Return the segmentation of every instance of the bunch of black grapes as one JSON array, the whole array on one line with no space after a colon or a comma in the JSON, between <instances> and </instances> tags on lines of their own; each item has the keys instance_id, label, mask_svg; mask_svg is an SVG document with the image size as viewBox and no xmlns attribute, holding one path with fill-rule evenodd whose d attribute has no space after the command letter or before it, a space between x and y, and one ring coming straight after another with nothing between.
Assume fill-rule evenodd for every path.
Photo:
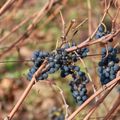
<instances>
[{"instance_id":1,"label":"bunch of black grapes","mask_svg":"<svg viewBox=\"0 0 120 120\"><path fill-rule=\"evenodd\" d=\"M75 46L76 44L72 42L70 46L70 44L66 44L61 48L58 49L53 52L50 53L42 51L35 51L33 54L32 59L34 64L30 70L29 71L28 75L28 79L31 80L33 75L38 69L46 58L47 62L48 60L48 64L45 66L47 67L41 74L36 80L43 80L47 79L49 74L55 73L56 71L60 70L60 73L61 77L65 77L69 75L71 75L73 79L72 81L71 90L72 94L74 94L74 90L75 91L78 89L74 89L73 85L74 86L78 87L79 96L81 97L80 102L79 102L78 98L78 96L73 95L78 104L79 103L81 102L82 99L82 102L86 100L87 99L86 90L86 83L88 82L88 78L86 77L84 72L81 72L79 67L77 66L73 66L73 64L79 60L79 57L83 58L86 57L88 52L89 52L88 48L77 49L75 54L75 52L68 53L65 49L66 49L72 46ZM84 87L79 87L81 86L83 86ZM77 101L76 99L77 96Z\"/></svg>"},{"instance_id":2,"label":"bunch of black grapes","mask_svg":"<svg viewBox=\"0 0 120 120\"><path fill-rule=\"evenodd\" d=\"M80 105L87 100L88 97L87 92L86 86L88 82L89 84L89 80L86 76L85 72L83 72L79 69L81 68L77 66L71 66L71 69L73 73L72 74L72 81L71 79L69 86L70 84L71 91L74 98L77 104L78 103Z\"/></svg>"},{"instance_id":3,"label":"bunch of black grapes","mask_svg":"<svg viewBox=\"0 0 120 120\"><path fill-rule=\"evenodd\" d=\"M65 114L64 114L62 109L59 109L55 107L54 107L50 110L49 115L50 120L65 120Z\"/></svg>"},{"instance_id":4,"label":"bunch of black grapes","mask_svg":"<svg viewBox=\"0 0 120 120\"><path fill-rule=\"evenodd\" d=\"M117 49L110 46L108 48L108 55L107 52L106 48L102 48L102 57L99 63L98 73L99 73L100 80L102 85L106 84L112 80L116 78L116 75L119 70L120 70L120 66L118 65L119 61L119 58L117 56Z\"/></svg>"},{"instance_id":5,"label":"bunch of black grapes","mask_svg":"<svg viewBox=\"0 0 120 120\"><path fill-rule=\"evenodd\" d=\"M63 78L69 75L71 75L72 79L69 84L72 94L77 104L81 105L88 97L87 95L87 91L86 86L89 81L89 80L86 76L85 72L83 72L81 71L79 66L74 65L70 65L68 66L62 66L61 69L61 77L63 77Z\"/></svg>"},{"instance_id":6,"label":"bunch of black grapes","mask_svg":"<svg viewBox=\"0 0 120 120\"><path fill-rule=\"evenodd\" d=\"M111 32L107 30L107 27L105 31L105 27L102 23L98 28L98 29L95 35L95 38L98 39L110 33ZM113 41L113 38L112 38L108 41L111 42Z\"/></svg>"}]
</instances>

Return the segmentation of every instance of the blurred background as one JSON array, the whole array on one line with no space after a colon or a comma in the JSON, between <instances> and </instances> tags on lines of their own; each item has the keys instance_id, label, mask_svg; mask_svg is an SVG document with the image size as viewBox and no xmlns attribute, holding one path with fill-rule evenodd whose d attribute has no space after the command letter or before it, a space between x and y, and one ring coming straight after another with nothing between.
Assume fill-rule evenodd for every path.
<instances>
[{"instance_id":1,"label":"blurred background","mask_svg":"<svg viewBox=\"0 0 120 120\"><path fill-rule=\"evenodd\" d=\"M86 20L77 33L73 38L78 44L87 39L90 34L95 30L101 19L103 15L104 11L104 0L90 0L90 4L88 0L62 0L57 0L50 10L44 13L42 18L36 24L33 31L30 35L26 33L30 24L32 23L34 18L34 14L38 13L49 0L17 0L10 7L4 14L0 16L0 120L7 114L8 114L25 89L29 82L27 79L27 74L30 68L33 64L31 60L32 52L36 50L52 51L55 49L57 41L61 39L62 33L62 24L60 15L59 10L61 12L65 21L66 29L72 19L76 20L75 26ZM38 82L32 89L13 119L14 120L50 120L50 110L55 107L59 108L64 110L63 106L64 106L59 90L45 83ZM65 79L61 79L58 72L48 77L53 80L54 80L59 87L63 90L66 101L69 106L69 114L73 111L78 107L73 98L71 94L70 89L68 84L70 80L69 77ZM91 119L98 120L102 120L105 115L109 109L109 105L112 104L118 93L116 87L105 100L104 104L101 104L100 106L92 116ZM101 86L97 73L97 64L101 56L93 56L91 57L86 57L84 60L90 74L98 90ZM109 30L111 29L111 22L115 15L117 11L117 5L119 5L120 1L117 0L116 5L112 4L109 10L111 17L107 14L104 21L106 25ZM101 47L105 46L101 44L97 44L89 47L90 51L89 55L90 54L95 54L100 53ZM82 120L85 115L87 114L87 110L93 105L94 101L93 100L77 117L76 115L76 120ZM117 44L119 48L120 36L117 36L115 41L109 44L113 46ZM88 86L88 95L94 94L90 83ZM76 62L84 72L85 70L81 62ZM6 0L0 0L0 8L5 4ZM115 120L120 119L119 114L120 116L119 108L118 113L114 118ZM70 39L73 32L72 29L66 38ZM16 43L22 35L24 36L22 40L16 44ZM119 23L120 21L120 15L118 15L116 22ZM25 20L28 21L24 24L20 22ZM21 23L19 29L16 28ZM116 29L120 27L118 23ZM91 7L88 6L91 4Z\"/></svg>"}]
</instances>

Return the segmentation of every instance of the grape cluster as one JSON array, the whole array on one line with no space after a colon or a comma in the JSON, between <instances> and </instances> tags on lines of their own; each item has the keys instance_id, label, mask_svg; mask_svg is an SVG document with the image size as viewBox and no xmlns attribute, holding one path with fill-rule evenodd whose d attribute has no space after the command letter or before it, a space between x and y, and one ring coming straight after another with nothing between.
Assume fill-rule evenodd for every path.
<instances>
[{"instance_id":1,"label":"grape cluster","mask_svg":"<svg viewBox=\"0 0 120 120\"><path fill-rule=\"evenodd\" d=\"M50 119L53 120L65 120L65 115L62 110L55 107L54 107L50 110L49 115Z\"/></svg>"},{"instance_id":2,"label":"grape cluster","mask_svg":"<svg viewBox=\"0 0 120 120\"><path fill-rule=\"evenodd\" d=\"M89 50L87 49L89 48L84 48L76 50L77 54L77 56L74 52L72 53L67 53L65 49L70 47L70 45L68 44L64 44L66 45L62 48L58 49L55 51L51 53L46 52L42 51L35 51L32 56L32 59L34 64L30 70L29 71L28 76L28 80L31 80L33 75L41 65L46 58L48 62L47 69L44 71L42 73L37 79L38 80L43 80L48 78L48 74L50 74L54 73L60 69L61 71L61 76L63 75L62 73L64 73L64 69L68 69L66 67L73 63L74 61L75 63L78 59L78 57L82 57L80 58L86 57ZM73 44L72 42L72 46L74 45L75 47L75 43ZM67 74L66 72L66 76L69 72L69 70Z\"/></svg>"},{"instance_id":3,"label":"grape cluster","mask_svg":"<svg viewBox=\"0 0 120 120\"><path fill-rule=\"evenodd\" d=\"M80 105L87 100L88 96L87 97L87 92L86 85L89 81L89 80L86 76L84 72L82 72L78 66L71 66L73 72L72 75L73 80L71 80L69 86L70 84L71 91L74 98L77 104L78 103Z\"/></svg>"},{"instance_id":4,"label":"grape cluster","mask_svg":"<svg viewBox=\"0 0 120 120\"><path fill-rule=\"evenodd\" d=\"M102 85L106 84L115 78L116 78L116 73L120 70L120 66L118 65L119 61L119 58L117 56L117 49L110 46L108 48L108 55L107 52L106 48L102 48L102 57L100 63L99 61L99 66L98 71L100 79Z\"/></svg>"},{"instance_id":5,"label":"grape cluster","mask_svg":"<svg viewBox=\"0 0 120 120\"><path fill-rule=\"evenodd\" d=\"M110 33L110 31L106 30L105 31L105 27L102 23L98 28L98 29L95 35L95 38L98 39ZM112 38L108 41L111 42L113 41L113 38Z\"/></svg>"},{"instance_id":6,"label":"grape cluster","mask_svg":"<svg viewBox=\"0 0 120 120\"><path fill-rule=\"evenodd\" d=\"M89 81L89 79L87 78L85 73L81 71L79 66L71 65L67 66L65 66L61 67L61 77L63 77L63 78L67 76L67 75L71 75L72 77L72 79L69 84L72 94L77 104L78 103L80 105L88 98L87 93L86 85Z\"/></svg>"},{"instance_id":7,"label":"grape cluster","mask_svg":"<svg viewBox=\"0 0 120 120\"><path fill-rule=\"evenodd\" d=\"M82 101L85 101L87 98L86 92L86 88L85 86L88 81L87 77L86 77L84 72L81 72L79 67L74 65L73 65L79 58L79 57L83 58L87 56L88 50L89 52L88 48L77 49L76 51L71 53L67 53L67 51L65 49L69 48L71 46L75 46L76 44L72 42L72 44L66 44L61 48L60 48L55 51L51 53L46 52L42 51L35 51L33 54L32 59L34 64L30 70L29 71L28 75L28 79L31 80L33 75L37 70L43 62L45 59L49 62L48 63L46 67L47 67L41 74L36 80L42 80L47 79L49 74L55 73L56 71L60 70L60 76L64 78L65 77L69 75L71 75L73 79L74 86L79 87L78 91L81 98L82 96ZM73 88L73 84L71 84L71 91L73 95L73 92L77 90ZM77 104L79 101L80 100L77 100ZM74 96L75 100L77 96L76 97ZM81 87L81 85L84 87ZM84 94L81 93L83 92ZM78 82L79 81L81 82Z\"/></svg>"}]
</instances>

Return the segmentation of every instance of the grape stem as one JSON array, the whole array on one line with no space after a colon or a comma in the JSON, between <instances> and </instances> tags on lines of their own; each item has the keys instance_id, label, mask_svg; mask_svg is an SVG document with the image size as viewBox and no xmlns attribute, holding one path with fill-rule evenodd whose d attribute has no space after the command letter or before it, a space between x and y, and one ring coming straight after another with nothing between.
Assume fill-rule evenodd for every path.
<instances>
[{"instance_id":1,"label":"grape stem","mask_svg":"<svg viewBox=\"0 0 120 120\"><path fill-rule=\"evenodd\" d=\"M68 104L66 102L63 92L63 90L58 86L54 83L54 85L60 92L60 94L64 103L66 115L65 113L65 119L67 119L68 115Z\"/></svg>"}]
</instances>

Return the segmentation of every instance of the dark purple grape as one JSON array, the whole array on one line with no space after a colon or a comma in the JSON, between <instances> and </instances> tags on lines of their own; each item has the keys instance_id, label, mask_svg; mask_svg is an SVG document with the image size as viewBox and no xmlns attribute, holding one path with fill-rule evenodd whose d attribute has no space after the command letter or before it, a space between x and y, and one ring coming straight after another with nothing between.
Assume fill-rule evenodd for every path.
<instances>
[{"instance_id":1,"label":"dark purple grape","mask_svg":"<svg viewBox=\"0 0 120 120\"><path fill-rule=\"evenodd\" d=\"M81 99L81 96L77 96L76 99L78 101L82 100Z\"/></svg>"},{"instance_id":2,"label":"dark purple grape","mask_svg":"<svg viewBox=\"0 0 120 120\"><path fill-rule=\"evenodd\" d=\"M76 97L80 94L79 93L77 90L72 92L74 93L72 94L75 98Z\"/></svg>"},{"instance_id":3,"label":"dark purple grape","mask_svg":"<svg viewBox=\"0 0 120 120\"><path fill-rule=\"evenodd\" d=\"M78 72L80 71L80 67L79 66L75 66L74 70Z\"/></svg>"},{"instance_id":4,"label":"dark purple grape","mask_svg":"<svg viewBox=\"0 0 120 120\"><path fill-rule=\"evenodd\" d=\"M87 97L89 96L85 95L83 97L82 95L82 100L85 101L89 98Z\"/></svg>"},{"instance_id":5,"label":"dark purple grape","mask_svg":"<svg viewBox=\"0 0 120 120\"><path fill-rule=\"evenodd\" d=\"M79 92L80 96L83 96L85 94L83 90L82 92L80 89L80 94Z\"/></svg>"},{"instance_id":6,"label":"dark purple grape","mask_svg":"<svg viewBox=\"0 0 120 120\"><path fill-rule=\"evenodd\" d=\"M63 66L63 70L66 72L69 71L69 67L67 66Z\"/></svg>"},{"instance_id":7,"label":"dark purple grape","mask_svg":"<svg viewBox=\"0 0 120 120\"><path fill-rule=\"evenodd\" d=\"M50 68L49 73L51 74L55 72L55 69L54 68Z\"/></svg>"},{"instance_id":8,"label":"dark purple grape","mask_svg":"<svg viewBox=\"0 0 120 120\"><path fill-rule=\"evenodd\" d=\"M48 78L48 74L47 73L43 73L42 76L45 80L46 79Z\"/></svg>"},{"instance_id":9,"label":"dark purple grape","mask_svg":"<svg viewBox=\"0 0 120 120\"><path fill-rule=\"evenodd\" d=\"M118 65L114 65L114 71L118 71L120 68L120 66Z\"/></svg>"},{"instance_id":10,"label":"dark purple grape","mask_svg":"<svg viewBox=\"0 0 120 120\"><path fill-rule=\"evenodd\" d=\"M81 91L84 91L82 92L87 93L87 91L86 87L82 88Z\"/></svg>"},{"instance_id":11,"label":"dark purple grape","mask_svg":"<svg viewBox=\"0 0 120 120\"><path fill-rule=\"evenodd\" d=\"M82 105L84 102L85 101L82 100L78 101L78 105Z\"/></svg>"},{"instance_id":12,"label":"dark purple grape","mask_svg":"<svg viewBox=\"0 0 120 120\"><path fill-rule=\"evenodd\" d=\"M54 107L50 110L49 115L50 120L65 120L65 114L62 112L64 111L55 107Z\"/></svg>"},{"instance_id":13,"label":"dark purple grape","mask_svg":"<svg viewBox=\"0 0 120 120\"><path fill-rule=\"evenodd\" d=\"M100 32L104 32L104 28L105 29L102 23L98 28L99 33Z\"/></svg>"},{"instance_id":14,"label":"dark purple grape","mask_svg":"<svg viewBox=\"0 0 120 120\"><path fill-rule=\"evenodd\" d=\"M53 68L55 63L54 62L50 62L49 65L51 69L52 66Z\"/></svg>"},{"instance_id":15,"label":"dark purple grape","mask_svg":"<svg viewBox=\"0 0 120 120\"><path fill-rule=\"evenodd\" d=\"M49 57L48 60L50 62L52 62L54 60L53 57Z\"/></svg>"},{"instance_id":16,"label":"dark purple grape","mask_svg":"<svg viewBox=\"0 0 120 120\"><path fill-rule=\"evenodd\" d=\"M110 34L110 32L107 28L106 26L106 30L105 32L105 27L102 23L98 28L98 29L95 35L95 38L98 39L108 34ZM111 42L113 41L113 38L112 38L108 41Z\"/></svg>"},{"instance_id":17,"label":"dark purple grape","mask_svg":"<svg viewBox=\"0 0 120 120\"><path fill-rule=\"evenodd\" d=\"M100 79L102 85L106 84L112 80L116 77L116 73L119 71L120 67L118 64L119 63L119 59L117 57L117 49L110 46L108 48L108 55L105 57L103 57L103 53L105 56L106 52L106 48L103 48L102 51L102 57L98 65L99 65L98 71Z\"/></svg>"}]
</instances>

